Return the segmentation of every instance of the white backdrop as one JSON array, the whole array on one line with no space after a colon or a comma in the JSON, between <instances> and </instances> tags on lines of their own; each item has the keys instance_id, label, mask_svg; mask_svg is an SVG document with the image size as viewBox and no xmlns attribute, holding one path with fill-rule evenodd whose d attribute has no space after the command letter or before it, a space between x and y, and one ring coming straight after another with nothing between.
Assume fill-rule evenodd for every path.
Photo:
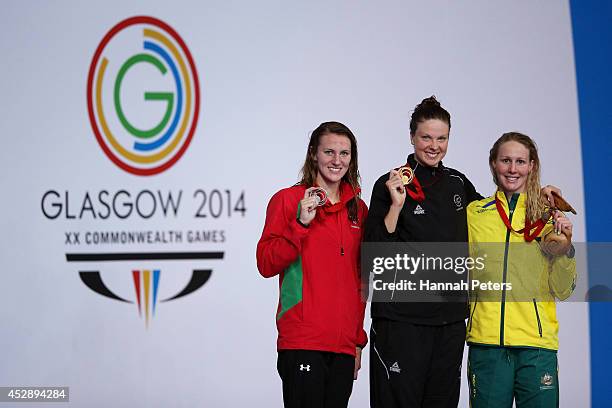
<instances>
[{"instance_id":1,"label":"white backdrop","mask_svg":"<svg viewBox=\"0 0 612 408\"><path fill-rule=\"evenodd\" d=\"M581 215L583 211L579 130L569 5L565 2L500 1L364 2L173 2L22 2L4 1L0 21L0 88L2 92L0 130L5 146L0 152L2 199L0 314L0 345L4 355L0 368L0 386L70 386L72 406L222 407L281 406L280 381L276 373L275 320L278 291L277 279L264 280L256 271L255 247L261 232L267 203L273 192L296 182L310 131L323 121L338 120L349 126L357 137L365 202L378 175L404 162L409 150L408 127L411 110L422 98L435 94L452 115L450 146L444 163L467 174L481 193L494 191L486 161L491 143L505 131L518 130L533 136L540 146L544 182L559 185ZM200 81L201 108L194 138L182 158L171 168L154 176L133 176L110 161L96 142L87 112L87 75L93 55L105 34L120 21L136 15L154 16L176 29L191 51ZM561 406L589 406L590 400L588 313L585 303L559 305ZM187 283L191 269L212 268L211 279L198 291L171 302L159 303L147 326L134 305L97 295L80 281L79 271L99 270L107 286L126 300L136 301L132 270L161 268L159 299L171 297ZM125 189L133 199L143 190L183 195L177 216L161 214L160 209L148 220L133 213L125 219L93 217L91 210L78 217L86 193L90 193L96 212L106 210L95 198L103 189L111 195ZM149 252L224 251L224 260L67 263L66 253ZM100 245L66 244L65 232L103 231L150 231L183 231L182 242ZM195 218L202 201L197 189L209 195L218 188L224 201L229 189L233 201L244 191L246 213L231 211L226 200L220 217ZM159 105L132 98L128 113L145 128L159 121ZM69 212L49 220L41 209L43 195L51 189L68 196ZM368 407L367 349L360 379L356 382L350 407ZM188 231L224 231L221 242L187 242ZM576 241L585 241L584 219L574 216ZM141 95L140 82L133 82L127 96ZM154 74L141 85L151 91ZM460 406L468 406L464 387Z\"/></svg>"}]
</instances>

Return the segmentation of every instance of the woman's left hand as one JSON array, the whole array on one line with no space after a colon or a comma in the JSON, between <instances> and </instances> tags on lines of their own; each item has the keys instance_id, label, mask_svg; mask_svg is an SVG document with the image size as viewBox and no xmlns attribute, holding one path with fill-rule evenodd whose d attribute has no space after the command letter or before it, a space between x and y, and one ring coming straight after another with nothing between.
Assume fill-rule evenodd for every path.
<instances>
[{"instance_id":1,"label":"woman's left hand","mask_svg":"<svg viewBox=\"0 0 612 408\"><path fill-rule=\"evenodd\" d=\"M361 366L361 358L362 350L360 347L356 347L355 363L354 374L354 380L357 380L358 376L358 371L360 370Z\"/></svg>"}]
</instances>

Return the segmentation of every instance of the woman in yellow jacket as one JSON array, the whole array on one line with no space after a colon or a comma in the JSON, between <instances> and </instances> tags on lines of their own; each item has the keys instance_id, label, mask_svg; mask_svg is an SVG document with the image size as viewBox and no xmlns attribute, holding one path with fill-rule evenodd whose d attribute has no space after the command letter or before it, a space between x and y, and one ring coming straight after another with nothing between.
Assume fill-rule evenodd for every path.
<instances>
[{"instance_id":1,"label":"woman in yellow jacket","mask_svg":"<svg viewBox=\"0 0 612 408\"><path fill-rule=\"evenodd\" d=\"M469 346L468 371L471 407L511 408L514 399L518 408L539 407L558 407L559 400L557 356L558 344L558 322L556 316L555 298L566 299L574 289L576 273L572 242L572 223L560 211L550 211L540 199L540 163L535 143L526 135L514 132L505 134L496 141L490 152L489 163L494 181L499 188L493 196L472 203L468 206L467 215L471 256L483 259L484 268L471 270L470 315L467 330L467 341ZM548 233L557 239L549 240Z\"/></svg>"}]
</instances>

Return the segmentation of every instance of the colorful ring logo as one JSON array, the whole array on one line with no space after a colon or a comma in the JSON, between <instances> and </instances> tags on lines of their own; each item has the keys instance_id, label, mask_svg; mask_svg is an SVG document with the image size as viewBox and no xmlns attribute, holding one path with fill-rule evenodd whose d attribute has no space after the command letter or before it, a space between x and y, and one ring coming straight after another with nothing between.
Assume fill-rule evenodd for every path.
<instances>
[{"instance_id":1,"label":"colorful ring logo","mask_svg":"<svg viewBox=\"0 0 612 408\"><path fill-rule=\"evenodd\" d=\"M100 146L110 160L122 169L136 175L146 176L161 173L176 163L188 148L196 128L200 103L199 82L193 59L185 43L175 30L161 20L145 16L138 16L124 20L113 27L101 41L93 57L88 74L87 91L88 112L93 131ZM156 91L145 91L143 105L141 89L150 89L152 85ZM157 123L150 123L150 119L162 117Z\"/></svg>"}]
</instances>

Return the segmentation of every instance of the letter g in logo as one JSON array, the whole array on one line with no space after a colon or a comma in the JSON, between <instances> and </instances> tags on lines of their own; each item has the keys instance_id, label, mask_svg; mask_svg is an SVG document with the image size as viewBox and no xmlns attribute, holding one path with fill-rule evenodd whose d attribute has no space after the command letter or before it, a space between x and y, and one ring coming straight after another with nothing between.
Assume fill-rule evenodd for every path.
<instances>
[{"instance_id":1,"label":"letter g in logo","mask_svg":"<svg viewBox=\"0 0 612 408\"><path fill-rule=\"evenodd\" d=\"M199 82L192 56L182 38L166 23L152 17L140 16L126 19L115 26L105 35L94 54L88 75L87 98L89 117L96 139L104 152L119 168L136 175L153 175L164 171L178 161L189 145L196 128L200 103ZM151 91L151 82L155 88Z\"/></svg>"}]
</instances>

